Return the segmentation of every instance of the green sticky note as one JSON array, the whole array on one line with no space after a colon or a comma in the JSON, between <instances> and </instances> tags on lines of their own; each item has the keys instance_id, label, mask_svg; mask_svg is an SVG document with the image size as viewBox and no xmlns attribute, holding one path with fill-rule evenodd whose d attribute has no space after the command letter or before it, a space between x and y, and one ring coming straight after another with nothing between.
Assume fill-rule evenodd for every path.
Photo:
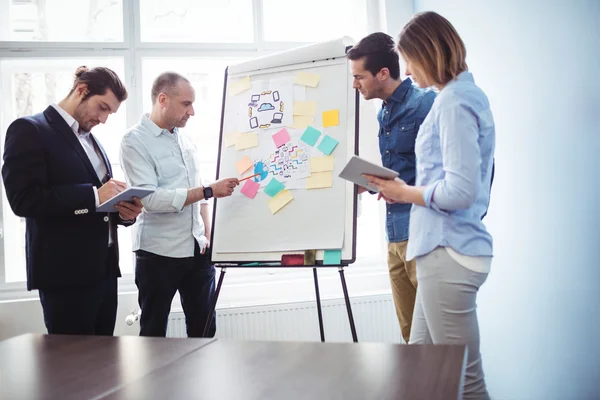
<instances>
[{"instance_id":1,"label":"green sticky note","mask_svg":"<svg viewBox=\"0 0 600 400\"><path fill-rule=\"evenodd\" d=\"M330 136L329 135L325 135L325 136L320 143L318 147L318 149L322 152L327 155L330 155L338 144L339 142Z\"/></svg>"},{"instance_id":2,"label":"green sticky note","mask_svg":"<svg viewBox=\"0 0 600 400\"><path fill-rule=\"evenodd\" d=\"M340 249L336 250L325 250L324 253L323 265L340 265L341 263L341 255L342 251L343 250Z\"/></svg>"},{"instance_id":3,"label":"green sticky note","mask_svg":"<svg viewBox=\"0 0 600 400\"><path fill-rule=\"evenodd\" d=\"M321 134L322 133L318 130L310 126L308 126L303 134L300 139L311 146L314 146L318 140Z\"/></svg>"},{"instance_id":4,"label":"green sticky note","mask_svg":"<svg viewBox=\"0 0 600 400\"><path fill-rule=\"evenodd\" d=\"M273 197L276 195L286 187L280 182L273 178L267 185L264 189L264 192L271 197Z\"/></svg>"}]
</instances>

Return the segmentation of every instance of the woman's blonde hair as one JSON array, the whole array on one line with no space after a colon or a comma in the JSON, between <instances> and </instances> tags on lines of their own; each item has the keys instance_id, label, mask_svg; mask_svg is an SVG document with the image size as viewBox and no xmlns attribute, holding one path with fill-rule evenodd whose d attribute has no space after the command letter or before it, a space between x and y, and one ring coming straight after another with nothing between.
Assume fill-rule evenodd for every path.
<instances>
[{"instance_id":1,"label":"woman's blonde hair","mask_svg":"<svg viewBox=\"0 0 600 400\"><path fill-rule=\"evenodd\" d=\"M466 49L462 40L453 26L446 18L434 12L424 12L415 15L405 26L399 36L398 49L404 58L421 67L432 83L443 85L454 79L462 72L467 70L466 57Z\"/></svg>"}]
</instances>

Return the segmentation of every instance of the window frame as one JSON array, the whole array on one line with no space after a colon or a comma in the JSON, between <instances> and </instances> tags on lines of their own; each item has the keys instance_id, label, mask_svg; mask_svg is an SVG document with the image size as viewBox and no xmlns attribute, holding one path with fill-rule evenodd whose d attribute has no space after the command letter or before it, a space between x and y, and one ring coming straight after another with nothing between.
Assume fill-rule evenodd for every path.
<instances>
[{"instance_id":1,"label":"window frame","mask_svg":"<svg viewBox=\"0 0 600 400\"><path fill-rule=\"evenodd\" d=\"M254 41L250 43L193 43L171 42L142 42L141 37L141 29L140 0L123 0L123 42L44 42L22 41L0 41L0 60L6 59L96 57L122 57L125 71L124 81L130 93L127 105L126 118L127 126L131 126L138 121L143 112L143 97L148 94L143 93L142 58L162 57L258 57L310 43L304 42L265 42L264 35L262 0L252 0L253 10ZM225 281L224 286L236 286L239 290L240 286L261 284L265 278L270 279L267 283L280 282L292 286L295 279L305 279L310 274L307 268L278 270L277 276L273 276L271 270L255 270L251 273L245 274L230 273ZM36 291L30 292L26 290L26 281L5 283L5 262L4 245L6 232L4 228L3 213L4 204L0 200L0 302L25 300L39 297ZM381 257L365 257L347 268L347 275L377 275L387 283L387 268L385 257L387 251L384 232L385 205L379 204L379 216ZM382 18L385 0L365 0L367 12L367 31L371 32L385 30L385 22ZM133 273L123 275L119 282L119 294L134 293L138 290L133 281ZM0 196L4 196L4 187L0 184ZM2 80L0 79L0 95L3 91ZM0 144L0 152L3 152L3 140ZM0 137L4 138L5 132L1 132ZM227 288L222 297L226 297Z\"/></svg>"}]
</instances>

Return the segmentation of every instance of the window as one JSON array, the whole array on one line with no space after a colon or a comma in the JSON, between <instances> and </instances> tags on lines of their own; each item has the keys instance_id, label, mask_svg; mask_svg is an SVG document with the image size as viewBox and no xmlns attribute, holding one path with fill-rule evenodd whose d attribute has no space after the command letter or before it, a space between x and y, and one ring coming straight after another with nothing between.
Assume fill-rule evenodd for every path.
<instances>
[{"instance_id":1,"label":"window","mask_svg":"<svg viewBox=\"0 0 600 400\"><path fill-rule=\"evenodd\" d=\"M65 42L118 42L123 40L123 9L122 0L4 0L0 7L6 7L5 3L9 3L7 9L0 9L0 41ZM76 11L78 18L73 16Z\"/></svg>"},{"instance_id":2,"label":"window","mask_svg":"<svg viewBox=\"0 0 600 400\"><path fill-rule=\"evenodd\" d=\"M221 0L217 1L203 0L145 0L140 2L141 26L141 39L145 42L180 42L247 43L254 42L253 17L252 0Z\"/></svg>"},{"instance_id":3,"label":"window","mask_svg":"<svg viewBox=\"0 0 600 400\"><path fill-rule=\"evenodd\" d=\"M367 21L366 2L362 0L305 0L299 1L263 0L264 14L264 36L266 41L283 42L310 42L323 41L348 36L357 41L367 33Z\"/></svg>"},{"instance_id":4,"label":"window","mask_svg":"<svg viewBox=\"0 0 600 400\"><path fill-rule=\"evenodd\" d=\"M150 112L150 88L154 78L163 71L174 70L189 78L196 90L195 115L185 129L195 140L199 150L203 178L211 182L215 178L224 73L226 66L267 54L265 49L290 48L308 42L326 40L347 35L357 39L367 33L367 3L380 0L306 0L301 2L266 0L169 0L0 0L0 95L4 99L0 104L0 148L3 143L7 127L17 117L43 111L50 103L58 101L68 93L76 67L102 65L114 69L128 87L129 97L116 114L109 117L107 124L96 127L94 133L106 149L111 160L115 178L124 179L119 160L119 146L124 130L138 122L143 112ZM1 194L0 269L0 299L4 288L24 288L25 272L25 221L13 215L0 185ZM358 263L386 275L381 203L372 196L363 196L357 234ZM283 278L294 283L295 274L306 275L306 271L265 269L248 271L233 270L224 285L236 285L236 297L242 298L252 291L243 288L251 286L259 293L264 282ZM121 284L132 284L133 256L131 249L131 229L119 229L121 268L124 274Z\"/></svg>"}]
</instances>

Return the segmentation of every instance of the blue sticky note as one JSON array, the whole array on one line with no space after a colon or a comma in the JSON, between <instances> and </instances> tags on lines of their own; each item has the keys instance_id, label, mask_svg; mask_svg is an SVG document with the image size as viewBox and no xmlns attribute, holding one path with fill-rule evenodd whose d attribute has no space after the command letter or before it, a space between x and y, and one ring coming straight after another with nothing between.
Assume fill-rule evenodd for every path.
<instances>
[{"instance_id":1,"label":"blue sticky note","mask_svg":"<svg viewBox=\"0 0 600 400\"><path fill-rule=\"evenodd\" d=\"M318 130L310 126L308 126L303 134L300 139L311 146L314 146L318 140L321 134L322 133Z\"/></svg>"},{"instance_id":2,"label":"blue sticky note","mask_svg":"<svg viewBox=\"0 0 600 400\"><path fill-rule=\"evenodd\" d=\"M318 149L322 152L327 155L330 155L338 144L339 142L330 136L329 135L325 135L325 136L321 141L318 147Z\"/></svg>"},{"instance_id":3,"label":"blue sticky note","mask_svg":"<svg viewBox=\"0 0 600 400\"><path fill-rule=\"evenodd\" d=\"M340 265L341 263L341 255L342 251L343 250L340 249L336 250L325 250L324 253L323 265Z\"/></svg>"},{"instance_id":4,"label":"blue sticky note","mask_svg":"<svg viewBox=\"0 0 600 400\"><path fill-rule=\"evenodd\" d=\"M274 178L266 185L265 189L264 187L264 192L271 197L273 197L276 195L285 188L284 184L278 181Z\"/></svg>"}]
</instances>

